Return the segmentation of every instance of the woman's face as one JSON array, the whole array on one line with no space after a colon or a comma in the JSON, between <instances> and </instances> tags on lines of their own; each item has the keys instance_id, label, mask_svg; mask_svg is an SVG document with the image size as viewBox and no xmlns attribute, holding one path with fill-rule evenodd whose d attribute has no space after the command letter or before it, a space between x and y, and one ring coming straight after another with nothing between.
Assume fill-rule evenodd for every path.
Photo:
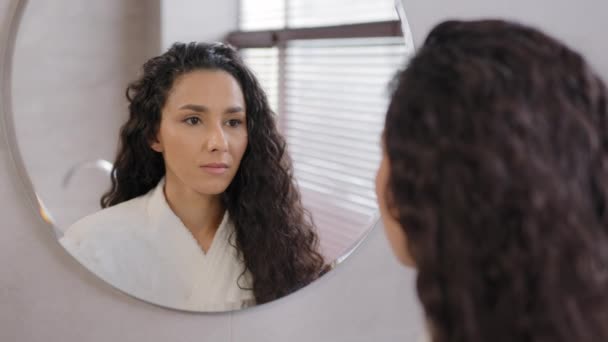
<instances>
[{"instance_id":1,"label":"woman's face","mask_svg":"<svg viewBox=\"0 0 608 342\"><path fill-rule=\"evenodd\" d=\"M154 150L162 153L166 167L167 177L178 181L183 185L201 194L214 195L223 193L236 174L248 143L248 136L246 122L246 110L244 96L238 82L228 72L217 70L196 70L178 77L175 81L163 108L160 127L155 140L151 145Z\"/></svg>"},{"instance_id":2,"label":"woman's face","mask_svg":"<svg viewBox=\"0 0 608 342\"><path fill-rule=\"evenodd\" d=\"M390 163L387 153L383 150L383 154L381 162L376 175L376 193L380 212L383 223L385 233L395 256L402 264L413 267L415 265L407 248L407 238L405 233L397 219L398 215L395 208L390 206L390 202L386 202L390 195L388 183L390 172Z\"/></svg>"}]
</instances>

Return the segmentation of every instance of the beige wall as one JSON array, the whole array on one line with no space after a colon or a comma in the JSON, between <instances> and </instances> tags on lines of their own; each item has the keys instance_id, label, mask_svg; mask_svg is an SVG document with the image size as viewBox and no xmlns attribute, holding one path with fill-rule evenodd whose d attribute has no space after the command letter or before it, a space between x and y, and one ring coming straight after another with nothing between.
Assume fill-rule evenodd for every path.
<instances>
[{"instance_id":1,"label":"beige wall","mask_svg":"<svg viewBox=\"0 0 608 342\"><path fill-rule=\"evenodd\" d=\"M269 341L410 341L419 334L422 325L412 285L412 274L396 265L379 228L372 231L369 238L344 264L324 278L296 294L273 303L237 313L216 315L180 313L152 306L122 294L97 280L63 252L50 229L36 215L29 203L18 173L11 163L9 148L6 142L7 130L2 127L0 143L0 209L3 235L0 242L0 341ZM608 2L601 0L575 3L567 0L510 1L488 0L465 0L456 2L445 0L404 0L416 42L420 41L432 26L440 20L454 17L505 16L532 22L561 36L568 42L584 51L603 74L608 77L607 47L603 36L608 26L603 18L608 11ZM116 15L116 27L128 28L134 18L110 11L108 6L123 6L122 1L96 1L103 15ZM54 78L60 58L42 55L34 59L49 64L44 73L35 75L40 79ZM36 81L33 77L30 82L21 84L14 101L17 105L26 107L29 88L37 89ZM112 51L128 51L118 35L105 37L104 45L115 47ZM0 0L0 23L6 23L11 11L11 0ZM88 20L92 27L80 35L92 39L102 33L95 31L95 20ZM74 87L74 96L88 96L90 89ZM69 11L76 9L60 7L74 2L52 1L54 7ZM60 28L70 23L58 20L54 25ZM24 36L26 41L32 40L32 46L36 48L34 37ZM111 130L114 123L98 122ZM34 134L25 144L41 137ZM43 1L31 1L38 6L45 6ZM44 100L44 89L38 91ZM131 1L124 6L137 6ZM73 134L65 129L62 134Z\"/></svg>"},{"instance_id":2,"label":"beige wall","mask_svg":"<svg viewBox=\"0 0 608 342\"><path fill-rule=\"evenodd\" d=\"M109 186L109 178L106 172L98 169L87 168L76 171L66 187L61 184L71 168L81 163L98 159L113 160L117 144L119 127L127 118L127 105L124 93L126 84L137 76L142 62L160 52L160 0L113 0L97 1L63 0L61 1L31 1L27 3L20 25L15 47L12 83L14 121L19 148L35 189L59 228L66 228L78 219L99 209L100 196Z\"/></svg>"},{"instance_id":3,"label":"beige wall","mask_svg":"<svg viewBox=\"0 0 608 342\"><path fill-rule=\"evenodd\" d=\"M0 186L3 190L0 205L4 219L2 226L6 234L0 241L0 341L109 341L193 341L302 341L315 340L350 341L409 339L419 334L420 326L412 286L412 273L403 272L392 258L381 231L377 229L357 253L328 276L294 295L267 305L236 313L218 314L187 314L156 307L129 297L99 281L68 256L56 242L52 229L36 215L20 183L21 177L10 161L9 148L4 139L6 131L1 131L0 147ZM148 32L145 12L154 17L154 7L148 8L150 1L116 0L93 3L63 0L52 2L32 1L26 10L19 37L12 85L15 121L20 150L40 196L53 199L45 201L57 220L69 221L69 217L60 215L61 206L50 207L67 195L57 187L68 165L53 165L54 158L76 161L93 156L111 158L115 146L97 146L92 142L101 135L115 141L117 127L124 118L123 86L141 60L154 51L158 31ZM87 180L101 175L82 173L73 184L83 188ZM2 0L0 6L5 22L10 11L10 1ZM95 16L86 16L86 6L97 6ZM70 89L59 89L58 85L67 78ZM91 63L82 63L82 56L73 55L85 52ZM48 23L48 15L55 15L58 20ZM66 208L73 208L79 204L66 202ZM360 305L367 307L366 311L353 310ZM114 23L108 30L107 21ZM388 270L391 276L381 275Z\"/></svg>"},{"instance_id":4,"label":"beige wall","mask_svg":"<svg viewBox=\"0 0 608 342\"><path fill-rule=\"evenodd\" d=\"M581 1L563 0L538 0L534 1L518 0L505 1L495 0L462 0L454 3L448 0L433 0L427 1L403 0L410 25L414 34L415 44L420 44L433 25L442 20L457 19L500 18L519 21L536 26L561 39L587 56L589 60L604 77L608 80L608 45L605 38L604 33L608 27L606 16L608 12L608 1L602 0L585 0Z\"/></svg>"},{"instance_id":5,"label":"beige wall","mask_svg":"<svg viewBox=\"0 0 608 342\"><path fill-rule=\"evenodd\" d=\"M138 76L142 62L163 51L176 41L219 41L230 31L236 29L237 1L189 0L111 0L99 2L89 2L77 0L27 1L15 45L12 81L14 122L19 148L25 165L38 196L51 215L59 234L77 220L98 210L100 197L109 187L109 176L103 169L91 167L79 167L99 159L113 161L117 145L119 128L127 117L127 105L124 94L126 84ZM76 170L65 184L70 170Z\"/></svg>"},{"instance_id":6,"label":"beige wall","mask_svg":"<svg viewBox=\"0 0 608 342\"><path fill-rule=\"evenodd\" d=\"M236 29L238 25L237 15L238 5L238 0L160 0L161 46L163 51L176 41L182 42L201 41L210 42L223 40L226 33Z\"/></svg>"}]
</instances>

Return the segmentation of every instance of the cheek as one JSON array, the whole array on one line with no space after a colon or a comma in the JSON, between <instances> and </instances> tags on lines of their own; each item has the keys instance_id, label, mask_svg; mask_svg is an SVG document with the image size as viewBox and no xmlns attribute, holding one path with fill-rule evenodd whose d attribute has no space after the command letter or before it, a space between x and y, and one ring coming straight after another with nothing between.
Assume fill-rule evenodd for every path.
<instances>
[{"instance_id":1,"label":"cheek","mask_svg":"<svg viewBox=\"0 0 608 342\"><path fill-rule=\"evenodd\" d=\"M180 129L177 127L167 125L163 131L163 155L165 162L169 168L175 169L185 167L189 168L193 160L198 160L198 156L201 146L200 132L196 132L195 130L188 130Z\"/></svg>"},{"instance_id":2,"label":"cheek","mask_svg":"<svg viewBox=\"0 0 608 342\"><path fill-rule=\"evenodd\" d=\"M386 200L386 194L388 183L388 172L387 163L385 157L384 157L381 162L377 171L375 181L375 188L377 199L378 204L382 215L383 215L387 212L386 203L385 198Z\"/></svg>"},{"instance_id":3,"label":"cheek","mask_svg":"<svg viewBox=\"0 0 608 342\"><path fill-rule=\"evenodd\" d=\"M179 155L190 154L196 151L200 150L201 142L200 133L196 132L191 132L184 130L173 130L168 134L166 135L165 144L166 150L174 153Z\"/></svg>"},{"instance_id":4,"label":"cheek","mask_svg":"<svg viewBox=\"0 0 608 342\"><path fill-rule=\"evenodd\" d=\"M415 266L407 249L407 238L405 232L396 218L397 216L394 209L389 208L386 200L388 188L388 176L389 168L388 161L385 156L380 165L376 175L376 191L378 204L386 237L395 256L402 264L409 266Z\"/></svg>"},{"instance_id":5,"label":"cheek","mask_svg":"<svg viewBox=\"0 0 608 342\"><path fill-rule=\"evenodd\" d=\"M230 143L230 148L233 158L240 161L242 158L248 145L248 137L246 132L239 132L239 133L231 135L229 145Z\"/></svg>"}]
</instances>

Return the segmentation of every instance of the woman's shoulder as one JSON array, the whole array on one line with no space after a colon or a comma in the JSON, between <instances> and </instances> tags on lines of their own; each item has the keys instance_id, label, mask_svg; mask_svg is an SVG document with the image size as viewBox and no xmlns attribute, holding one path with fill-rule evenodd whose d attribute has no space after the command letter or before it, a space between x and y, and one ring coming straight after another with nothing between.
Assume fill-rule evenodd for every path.
<instances>
[{"instance_id":1,"label":"woman's shoulder","mask_svg":"<svg viewBox=\"0 0 608 342\"><path fill-rule=\"evenodd\" d=\"M140 228L145 225L146 215L146 211L147 195L141 196L104 209L80 219L65 230L64 234L60 240L63 246L71 250L80 245L102 244L116 242L115 239L122 236L129 235L129 232Z\"/></svg>"},{"instance_id":2,"label":"woman's shoulder","mask_svg":"<svg viewBox=\"0 0 608 342\"><path fill-rule=\"evenodd\" d=\"M59 241L62 246L75 258L87 268L105 280L114 285L123 285L124 277L133 269L137 269L137 265L141 264L141 260L147 258L151 253L146 243L145 232L147 225L147 194L104 209L81 219L69 227Z\"/></svg>"}]
</instances>

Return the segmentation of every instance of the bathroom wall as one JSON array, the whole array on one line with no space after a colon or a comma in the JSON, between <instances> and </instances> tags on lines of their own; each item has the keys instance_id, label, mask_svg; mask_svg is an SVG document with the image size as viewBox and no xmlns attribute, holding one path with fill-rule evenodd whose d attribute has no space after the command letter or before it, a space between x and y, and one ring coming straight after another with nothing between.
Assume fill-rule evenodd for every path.
<instances>
[{"instance_id":1,"label":"bathroom wall","mask_svg":"<svg viewBox=\"0 0 608 342\"><path fill-rule=\"evenodd\" d=\"M39 197L50 213L58 228L66 228L78 219L100 209L99 197L110 185L108 174L100 168L81 167L97 159L112 161L117 147L119 127L127 118L127 102L124 95L126 84L137 77L142 61L160 53L160 0L112 0L100 2L86 2L75 0L63 0L58 2L28 1L20 25L15 50L12 83L14 121L18 143L26 167Z\"/></svg>"},{"instance_id":2,"label":"bathroom wall","mask_svg":"<svg viewBox=\"0 0 608 342\"><path fill-rule=\"evenodd\" d=\"M238 22L238 0L224 0L220 2L213 0L160 0L160 24L161 34L160 38L162 51L166 50L171 44L177 41L185 42L196 41L202 41L209 42L222 40L228 31L237 30Z\"/></svg>"},{"instance_id":3,"label":"bathroom wall","mask_svg":"<svg viewBox=\"0 0 608 342\"><path fill-rule=\"evenodd\" d=\"M559 38L574 48L582 52L601 74L608 79L608 45L603 35L608 27L606 16L608 12L608 1L602 0L585 0L576 2L567 0L540 0L534 1L516 0L510 1L488 0L464 0L456 2L445 0L418 1L413 0L403 0L416 45L422 43L424 37L435 24L443 20L456 19L500 18L518 21L536 26Z\"/></svg>"},{"instance_id":4,"label":"bathroom wall","mask_svg":"<svg viewBox=\"0 0 608 342\"><path fill-rule=\"evenodd\" d=\"M411 341L420 337L422 322L413 288L413 273L400 268L392 258L380 227L375 228L365 242L345 263L322 279L294 295L270 304L231 314L188 314L164 309L133 299L100 282L66 254L56 242L54 233L37 215L24 190L20 176L12 163L6 139L6 127L1 127L0 136L0 208L3 235L0 241L0 341L249 341ZM456 2L446 0L404 1L416 44L420 43L430 28L439 21L448 18L477 18L483 16L497 16L513 18L535 24L559 36L586 54L591 62L608 78L608 61L605 57L608 51L603 34L608 27L604 17L608 10L608 2L600 0L575 3L564 0L513 1L485 0L464 0ZM47 71L39 78L54 77L58 57L41 56L31 57L31 64L40 61L48 64ZM0 24L5 25L11 14L13 0L0 0ZM120 49L120 34L106 39L103 44ZM14 103L27 103L27 84L24 84ZM106 10L105 6L122 6L123 1L104 1L95 4ZM117 24L139 19L116 13ZM80 33L86 37L94 37L95 30L94 26ZM72 3L62 0L53 2L53 7ZM0 35L6 35L6 27L2 27ZM44 6L42 1L30 2ZM32 79L32 87L36 87L36 80Z\"/></svg>"}]
</instances>

